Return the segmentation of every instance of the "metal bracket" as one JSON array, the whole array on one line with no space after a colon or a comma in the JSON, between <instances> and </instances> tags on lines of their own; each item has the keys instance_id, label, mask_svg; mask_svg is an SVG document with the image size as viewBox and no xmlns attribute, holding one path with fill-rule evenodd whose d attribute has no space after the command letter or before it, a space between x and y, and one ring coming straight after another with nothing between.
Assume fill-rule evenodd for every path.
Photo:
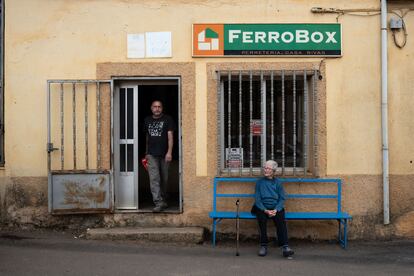
<instances>
[{"instance_id":1,"label":"metal bracket","mask_svg":"<svg viewBox=\"0 0 414 276\"><path fill-rule=\"evenodd\" d=\"M55 148L53 147L53 143L47 143L47 152L50 153L54 151L55 150L59 150L59 148Z\"/></svg>"}]
</instances>

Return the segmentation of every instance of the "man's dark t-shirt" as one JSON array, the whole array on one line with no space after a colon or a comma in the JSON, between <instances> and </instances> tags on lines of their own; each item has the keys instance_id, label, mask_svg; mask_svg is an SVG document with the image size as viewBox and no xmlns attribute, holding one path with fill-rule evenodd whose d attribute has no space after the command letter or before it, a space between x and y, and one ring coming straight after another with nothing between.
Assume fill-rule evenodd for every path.
<instances>
[{"instance_id":1,"label":"man's dark t-shirt","mask_svg":"<svg viewBox=\"0 0 414 276\"><path fill-rule=\"evenodd\" d=\"M147 154L160 157L165 156L168 150L168 131L175 131L175 125L173 119L168 115L163 114L160 118L155 119L151 116L146 117L144 120L144 131L148 138L148 150Z\"/></svg>"}]
</instances>

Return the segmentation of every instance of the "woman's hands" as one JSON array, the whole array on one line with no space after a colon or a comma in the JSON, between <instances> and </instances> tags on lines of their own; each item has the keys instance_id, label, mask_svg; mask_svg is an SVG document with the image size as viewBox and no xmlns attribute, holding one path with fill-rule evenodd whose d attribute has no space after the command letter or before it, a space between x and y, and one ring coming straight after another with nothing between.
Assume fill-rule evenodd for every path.
<instances>
[{"instance_id":1,"label":"woman's hands","mask_svg":"<svg viewBox=\"0 0 414 276\"><path fill-rule=\"evenodd\" d=\"M272 217L276 215L277 211L278 210L265 210L264 213L268 215L270 217Z\"/></svg>"}]
</instances>

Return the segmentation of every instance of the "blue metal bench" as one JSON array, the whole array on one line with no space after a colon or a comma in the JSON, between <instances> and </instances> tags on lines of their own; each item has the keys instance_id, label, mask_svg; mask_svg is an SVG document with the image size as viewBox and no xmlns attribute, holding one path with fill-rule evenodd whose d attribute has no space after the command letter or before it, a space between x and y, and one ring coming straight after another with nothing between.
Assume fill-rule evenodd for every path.
<instances>
[{"instance_id":1,"label":"blue metal bench","mask_svg":"<svg viewBox=\"0 0 414 276\"><path fill-rule=\"evenodd\" d=\"M337 194L287 194L287 199L292 198L317 199L333 199L337 201L337 208L336 212L292 212L286 211L285 216L286 220L338 220L338 241L343 248L346 248L347 244L347 221L352 218L348 213L341 211L341 179L335 179L303 178L278 178L281 183L333 183L337 185ZM214 177L213 211L209 212L209 217L213 219L212 232L212 242L214 247L216 243L216 232L217 224L223 219L236 219L236 211L217 211L217 198L255 198L255 193L217 193L218 183L232 182L235 183L240 182L253 183L254 185L259 178L242 178L220 177ZM256 217L249 212L239 212L239 219L255 219Z\"/></svg>"}]
</instances>

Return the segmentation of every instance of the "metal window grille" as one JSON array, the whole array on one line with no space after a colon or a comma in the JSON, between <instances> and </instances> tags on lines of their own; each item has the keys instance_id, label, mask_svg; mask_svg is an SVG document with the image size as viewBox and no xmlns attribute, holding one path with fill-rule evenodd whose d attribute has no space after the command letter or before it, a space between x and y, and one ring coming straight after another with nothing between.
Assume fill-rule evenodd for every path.
<instances>
[{"instance_id":1,"label":"metal window grille","mask_svg":"<svg viewBox=\"0 0 414 276\"><path fill-rule=\"evenodd\" d=\"M218 175L238 176L245 175L260 175L262 166L266 160L272 159L278 162L279 166L278 171L279 175L305 175L312 172L316 167L317 161L317 139L315 130L317 125L316 108L316 71L296 70L281 70L277 71L217 71L218 113Z\"/></svg>"}]
</instances>

